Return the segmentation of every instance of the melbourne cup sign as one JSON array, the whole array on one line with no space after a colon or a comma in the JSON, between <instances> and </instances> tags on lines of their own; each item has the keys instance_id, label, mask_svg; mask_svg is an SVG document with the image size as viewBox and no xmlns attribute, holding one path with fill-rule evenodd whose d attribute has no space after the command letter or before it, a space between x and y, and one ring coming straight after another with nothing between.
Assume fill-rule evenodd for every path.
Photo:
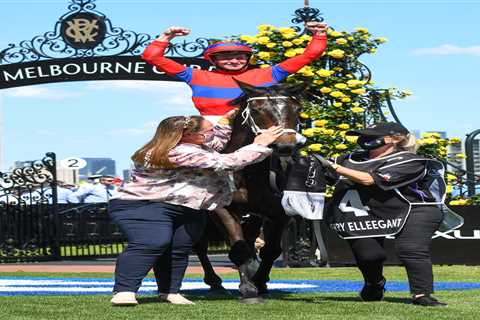
<instances>
[{"instance_id":1,"label":"melbourne cup sign","mask_svg":"<svg viewBox=\"0 0 480 320\"><path fill-rule=\"evenodd\" d=\"M173 77L167 75L141 60L140 55L155 37L143 33L139 33L116 26L103 14L95 9L94 0L70 0L69 11L58 19L52 30L15 44L10 44L5 48L0 48L0 89L55 82L102 80L146 80L179 81ZM199 58L210 42L204 38L198 38L193 41L170 44L164 53L170 58L188 67L208 70L212 67L206 60Z\"/></svg>"},{"instance_id":2,"label":"melbourne cup sign","mask_svg":"<svg viewBox=\"0 0 480 320\"><path fill-rule=\"evenodd\" d=\"M138 56L106 56L104 57L94 57L44 60L39 61L0 65L0 89L46 83L74 81L105 80L149 80L180 81L157 70L155 66L149 65ZM188 67L203 69L209 69L210 65L207 61L199 58L172 58L176 61Z\"/></svg>"}]
</instances>

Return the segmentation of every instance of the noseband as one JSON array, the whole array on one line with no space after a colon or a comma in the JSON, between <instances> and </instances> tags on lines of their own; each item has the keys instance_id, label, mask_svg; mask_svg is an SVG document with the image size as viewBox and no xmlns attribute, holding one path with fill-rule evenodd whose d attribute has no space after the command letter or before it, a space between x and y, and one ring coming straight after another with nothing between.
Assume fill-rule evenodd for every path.
<instances>
[{"instance_id":1,"label":"noseband","mask_svg":"<svg viewBox=\"0 0 480 320\"><path fill-rule=\"evenodd\" d=\"M258 135L268 130L264 129L261 129L255 122L251 114L250 103L250 101L256 100L275 99L285 99L290 97L284 96L273 96L271 97L252 97L247 99L247 105L243 111L242 111L241 115L243 119L242 125L247 124L255 135ZM283 129L283 133L298 133L293 129Z\"/></svg>"}]
</instances>

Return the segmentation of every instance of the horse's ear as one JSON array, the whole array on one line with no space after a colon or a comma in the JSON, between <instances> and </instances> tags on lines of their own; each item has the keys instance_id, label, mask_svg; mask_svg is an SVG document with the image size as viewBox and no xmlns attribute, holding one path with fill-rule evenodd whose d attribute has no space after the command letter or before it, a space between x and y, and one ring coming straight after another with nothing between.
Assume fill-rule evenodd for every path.
<instances>
[{"instance_id":1,"label":"horse's ear","mask_svg":"<svg viewBox=\"0 0 480 320\"><path fill-rule=\"evenodd\" d=\"M265 90L261 88L259 88L233 78L234 80L245 94L248 96L258 96L263 95L265 94Z\"/></svg>"},{"instance_id":2,"label":"horse's ear","mask_svg":"<svg viewBox=\"0 0 480 320\"><path fill-rule=\"evenodd\" d=\"M296 96L300 95L306 91L308 86L308 83L306 82L301 82L299 83L295 83L289 84L291 83L282 84L282 89L290 96Z\"/></svg>"}]
</instances>

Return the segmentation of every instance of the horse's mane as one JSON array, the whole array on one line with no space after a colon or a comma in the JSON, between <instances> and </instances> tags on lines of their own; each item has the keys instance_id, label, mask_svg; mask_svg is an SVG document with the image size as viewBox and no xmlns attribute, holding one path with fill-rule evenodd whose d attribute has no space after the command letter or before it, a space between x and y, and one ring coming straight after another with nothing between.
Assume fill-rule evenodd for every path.
<instances>
[{"instance_id":1,"label":"horse's mane","mask_svg":"<svg viewBox=\"0 0 480 320\"><path fill-rule=\"evenodd\" d=\"M286 96L298 101L304 100L313 101L318 101L322 99L322 94L310 86L306 87L305 90L295 94L290 94L283 88L284 84L280 83L269 87L257 87L260 89L264 90L265 92L264 96L266 97L282 95ZM240 96L228 102L228 105L232 106L236 106L242 109L246 107L247 101L250 97L244 91Z\"/></svg>"}]
</instances>

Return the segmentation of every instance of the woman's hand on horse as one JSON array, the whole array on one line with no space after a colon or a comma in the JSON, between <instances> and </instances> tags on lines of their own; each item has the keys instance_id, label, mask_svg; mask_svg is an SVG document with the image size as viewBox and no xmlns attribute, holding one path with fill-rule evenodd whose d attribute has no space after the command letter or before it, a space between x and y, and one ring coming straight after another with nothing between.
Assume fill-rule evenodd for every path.
<instances>
[{"instance_id":1,"label":"woman's hand on horse","mask_svg":"<svg viewBox=\"0 0 480 320\"><path fill-rule=\"evenodd\" d=\"M313 34L321 35L322 34L326 34L327 28L328 30L328 25L325 23L323 23L315 21L308 21L310 22L306 22L305 27L308 30Z\"/></svg>"},{"instance_id":2,"label":"woman's hand on horse","mask_svg":"<svg viewBox=\"0 0 480 320\"><path fill-rule=\"evenodd\" d=\"M189 34L190 33L190 29L182 27L173 26L168 28L160 35L161 36L155 40L160 41L169 41L175 37L178 36L185 36Z\"/></svg>"},{"instance_id":3,"label":"woman's hand on horse","mask_svg":"<svg viewBox=\"0 0 480 320\"><path fill-rule=\"evenodd\" d=\"M267 130L255 137L254 142L255 143L260 145L267 146L269 145L278 139L283 133L283 127L278 126L274 126L267 129Z\"/></svg>"}]
</instances>

